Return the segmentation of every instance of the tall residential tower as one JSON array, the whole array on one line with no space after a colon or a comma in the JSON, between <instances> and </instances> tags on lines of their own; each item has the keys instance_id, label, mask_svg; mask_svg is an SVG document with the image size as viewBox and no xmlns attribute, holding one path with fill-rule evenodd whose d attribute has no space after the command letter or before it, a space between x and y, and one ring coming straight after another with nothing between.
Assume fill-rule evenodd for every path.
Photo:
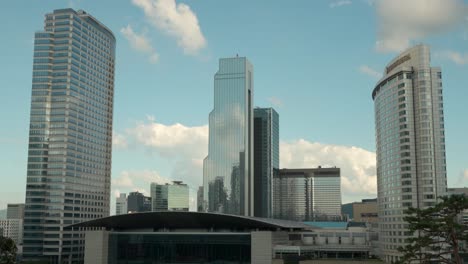
<instances>
[{"instance_id":1,"label":"tall residential tower","mask_svg":"<svg viewBox=\"0 0 468 264\"><path fill-rule=\"evenodd\" d=\"M422 45L418 45L403 52L388 64L383 77L377 84L372 93L372 97L375 103L375 124L376 130L378 195L380 231L379 237L384 259L388 262L395 261L400 255L396 249L403 244L409 234L407 226L403 220L404 212L408 207L425 208L435 204L439 196L446 195L447 188L446 169L445 142L441 68L430 66L430 54L429 47Z\"/></svg>"},{"instance_id":2,"label":"tall residential tower","mask_svg":"<svg viewBox=\"0 0 468 264\"><path fill-rule=\"evenodd\" d=\"M209 153L204 162L204 197L208 211L250 216L253 216L253 111L252 107L253 97L253 66L245 57L221 58L219 64L219 69L214 78L214 108L209 116Z\"/></svg>"},{"instance_id":3,"label":"tall residential tower","mask_svg":"<svg viewBox=\"0 0 468 264\"><path fill-rule=\"evenodd\" d=\"M24 228L24 258L28 260L43 259L48 263L79 262L83 260L84 244L83 232L74 231L67 227L71 224L108 216L110 207L111 158L114 84L115 40L113 33L96 19L82 10L60 9L46 15L44 31L35 33L29 140Z\"/></svg>"},{"instance_id":4,"label":"tall residential tower","mask_svg":"<svg viewBox=\"0 0 468 264\"><path fill-rule=\"evenodd\" d=\"M255 108L254 111L254 216L268 218L272 217L273 207L273 174L275 169L279 169L279 114L272 108Z\"/></svg>"}]
</instances>

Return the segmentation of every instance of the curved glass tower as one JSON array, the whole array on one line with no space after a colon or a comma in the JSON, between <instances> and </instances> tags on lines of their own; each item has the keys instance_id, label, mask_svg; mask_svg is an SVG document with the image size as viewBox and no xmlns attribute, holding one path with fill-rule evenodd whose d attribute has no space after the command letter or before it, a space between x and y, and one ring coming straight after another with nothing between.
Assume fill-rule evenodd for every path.
<instances>
[{"instance_id":1,"label":"curved glass tower","mask_svg":"<svg viewBox=\"0 0 468 264\"><path fill-rule=\"evenodd\" d=\"M204 189L205 211L249 216L253 215L253 112L252 108L253 94L253 67L246 57L236 57L234 58L224 58L219 60L219 69L214 78L214 108L209 116L209 153L204 162Z\"/></svg>"},{"instance_id":2,"label":"curved glass tower","mask_svg":"<svg viewBox=\"0 0 468 264\"><path fill-rule=\"evenodd\" d=\"M372 94L375 105L375 117L377 156L377 168L380 240L381 247L384 259L388 262L396 261L399 255L397 248L405 244L405 240L410 234L407 229L407 224L403 221L404 211L407 207L423 208L434 205L438 197L446 194L446 162L441 69L430 65L430 54L429 47L422 45L418 45L403 52L388 64L383 78L378 82Z\"/></svg>"},{"instance_id":3,"label":"curved glass tower","mask_svg":"<svg viewBox=\"0 0 468 264\"><path fill-rule=\"evenodd\" d=\"M27 260L43 260L48 263L78 263L83 260L84 248L84 233L71 230L69 225L109 215L110 201L112 134L114 84L115 38L112 32L97 20L82 10L60 9L46 15L44 31L35 33L29 141L25 211L23 256Z\"/></svg>"}]
</instances>

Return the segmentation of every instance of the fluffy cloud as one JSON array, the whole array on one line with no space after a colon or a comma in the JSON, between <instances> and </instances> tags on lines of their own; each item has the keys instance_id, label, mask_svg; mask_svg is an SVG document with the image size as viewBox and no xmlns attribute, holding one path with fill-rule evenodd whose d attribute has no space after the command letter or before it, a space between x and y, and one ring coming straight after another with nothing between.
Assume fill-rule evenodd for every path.
<instances>
[{"instance_id":1,"label":"fluffy cloud","mask_svg":"<svg viewBox=\"0 0 468 264\"><path fill-rule=\"evenodd\" d=\"M444 58L449 60L459 65L463 65L468 64L468 53L464 53L464 54L457 52L448 50L448 51L441 52L439 55Z\"/></svg>"},{"instance_id":2,"label":"fluffy cloud","mask_svg":"<svg viewBox=\"0 0 468 264\"><path fill-rule=\"evenodd\" d=\"M269 102L274 106L278 107L282 107L284 105L282 100L276 97L272 96L272 97L267 98L268 102Z\"/></svg>"},{"instance_id":3,"label":"fluffy cloud","mask_svg":"<svg viewBox=\"0 0 468 264\"><path fill-rule=\"evenodd\" d=\"M128 146L128 142L125 136L114 131L112 137L112 143L114 147L119 148L126 148Z\"/></svg>"},{"instance_id":4,"label":"fluffy cloud","mask_svg":"<svg viewBox=\"0 0 468 264\"><path fill-rule=\"evenodd\" d=\"M352 1L348 0L341 0L339 1L338 1L330 3L330 8L343 7L341 6L350 5L352 4Z\"/></svg>"},{"instance_id":5,"label":"fluffy cloud","mask_svg":"<svg viewBox=\"0 0 468 264\"><path fill-rule=\"evenodd\" d=\"M394 51L398 52L408 47L412 41L422 39L428 36L444 32L454 28L462 23L467 13L467 8L462 0L413 0L409 1L405 0L376 0L375 5L377 14L378 26L378 33L376 45L377 50L383 52Z\"/></svg>"},{"instance_id":6,"label":"fluffy cloud","mask_svg":"<svg viewBox=\"0 0 468 264\"><path fill-rule=\"evenodd\" d=\"M362 73L367 75L376 79L380 79L382 77L382 73L381 73L374 69L366 65L361 65L358 70Z\"/></svg>"},{"instance_id":7,"label":"fluffy cloud","mask_svg":"<svg viewBox=\"0 0 468 264\"><path fill-rule=\"evenodd\" d=\"M151 148L163 156L168 157L182 157L192 159L199 159L205 157L207 153L208 131L208 125L200 126L188 127L178 123L171 125L167 125L155 122L154 117L149 117L147 122L141 122L135 127L127 130L127 134L133 137L138 143Z\"/></svg>"},{"instance_id":8,"label":"fluffy cloud","mask_svg":"<svg viewBox=\"0 0 468 264\"><path fill-rule=\"evenodd\" d=\"M123 35L129 42L132 48L140 52L148 55L150 63L155 63L159 60L159 56L156 52L154 48L152 46L149 39L143 34L140 34L136 33L130 25L126 25L128 26L123 28L120 31Z\"/></svg>"},{"instance_id":9,"label":"fluffy cloud","mask_svg":"<svg viewBox=\"0 0 468 264\"><path fill-rule=\"evenodd\" d=\"M372 197L376 196L376 187L377 183L376 174L376 154L361 148L344 146L315 143L301 139L294 141L280 143L280 162L281 168L311 168L319 166L327 167L336 166L341 169L341 178L343 202L348 202L368 197Z\"/></svg>"},{"instance_id":10,"label":"fluffy cloud","mask_svg":"<svg viewBox=\"0 0 468 264\"><path fill-rule=\"evenodd\" d=\"M201 31L197 16L188 5L181 3L177 4L175 0L132 0L133 4L141 8L144 12L146 17L150 22L154 26L158 29L163 31L167 34L176 38L179 46L188 54L196 54L198 51L206 46L206 41Z\"/></svg>"},{"instance_id":11,"label":"fluffy cloud","mask_svg":"<svg viewBox=\"0 0 468 264\"><path fill-rule=\"evenodd\" d=\"M157 171L145 170L140 171L122 171L118 177L112 179L112 187L118 189L119 191L125 188L131 191L138 190L143 185L148 187L145 188L149 188L149 184L154 182L155 183L163 184L171 182L171 179L161 176Z\"/></svg>"}]
</instances>

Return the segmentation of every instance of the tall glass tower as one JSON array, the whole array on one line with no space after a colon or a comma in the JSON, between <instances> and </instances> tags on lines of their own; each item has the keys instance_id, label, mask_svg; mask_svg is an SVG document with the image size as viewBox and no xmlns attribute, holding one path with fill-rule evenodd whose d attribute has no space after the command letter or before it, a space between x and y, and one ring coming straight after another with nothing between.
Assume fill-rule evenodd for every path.
<instances>
[{"instance_id":1,"label":"tall glass tower","mask_svg":"<svg viewBox=\"0 0 468 264\"><path fill-rule=\"evenodd\" d=\"M209 116L209 153L204 162L204 197L208 211L250 216L253 216L253 112L252 108L253 94L253 66L245 57L221 58L219 64L219 69L214 78L214 108Z\"/></svg>"},{"instance_id":2,"label":"tall glass tower","mask_svg":"<svg viewBox=\"0 0 468 264\"><path fill-rule=\"evenodd\" d=\"M407 207L424 208L434 205L437 201L437 197L445 195L447 187L442 85L441 68L430 66L430 54L429 47L422 45L418 45L403 52L388 64L384 76L377 84L371 95L375 104L375 124L376 130L378 195L380 231L379 239L384 257L387 262L394 262L399 256L397 248L403 245L409 234L407 224L403 221L404 211Z\"/></svg>"},{"instance_id":3,"label":"tall glass tower","mask_svg":"<svg viewBox=\"0 0 468 264\"><path fill-rule=\"evenodd\" d=\"M273 207L273 174L275 169L279 169L279 114L272 108L255 108L254 111L254 216L268 218L272 217Z\"/></svg>"},{"instance_id":4,"label":"tall glass tower","mask_svg":"<svg viewBox=\"0 0 468 264\"><path fill-rule=\"evenodd\" d=\"M44 31L35 34L29 141L24 229L24 258L28 260L40 259L52 263L68 262L73 263L82 261L84 248L83 233L66 227L71 224L108 216L110 208L111 156L114 83L115 38L112 32L97 20L85 12L71 9L60 9L46 15Z\"/></svg>"}]
</instances>

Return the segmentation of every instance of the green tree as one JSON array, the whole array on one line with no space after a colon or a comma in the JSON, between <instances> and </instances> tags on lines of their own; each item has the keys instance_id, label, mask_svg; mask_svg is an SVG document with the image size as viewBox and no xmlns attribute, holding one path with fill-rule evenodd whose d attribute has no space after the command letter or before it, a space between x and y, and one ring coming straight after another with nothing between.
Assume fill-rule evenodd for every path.
<instances>
[{"instance_id":1,"label":"green tree","mask_svg":"<svg viewBox=\"0 0 468 264\"><path fill-rule=\"evenodd\" d=\"M10 238L0 236L0 263L3 264L12 264L16 263L16 258L17 248L14 241Z\"/></svg>"},{"instance_id":2,"label":"green tree","mask_svg":"<svg viewBox=\"0 0 468 264\"><path fill-rule=\"evenodd\" d=\"M453 195L448 197L440 197L441 201L433 207L429 207L425 209L411 208L405 211L406 215L403 219L409 224L408 228L412 236L406 240L407 244L402 247L397 248L403 255L399 263L437 263L458 264L462 263L459 250L459 243L462 241L468 241L468 226L461 224L458 218L460 214L466 209L468 209L468 198L463 195Z\"/></svg>"}]
</instances>

